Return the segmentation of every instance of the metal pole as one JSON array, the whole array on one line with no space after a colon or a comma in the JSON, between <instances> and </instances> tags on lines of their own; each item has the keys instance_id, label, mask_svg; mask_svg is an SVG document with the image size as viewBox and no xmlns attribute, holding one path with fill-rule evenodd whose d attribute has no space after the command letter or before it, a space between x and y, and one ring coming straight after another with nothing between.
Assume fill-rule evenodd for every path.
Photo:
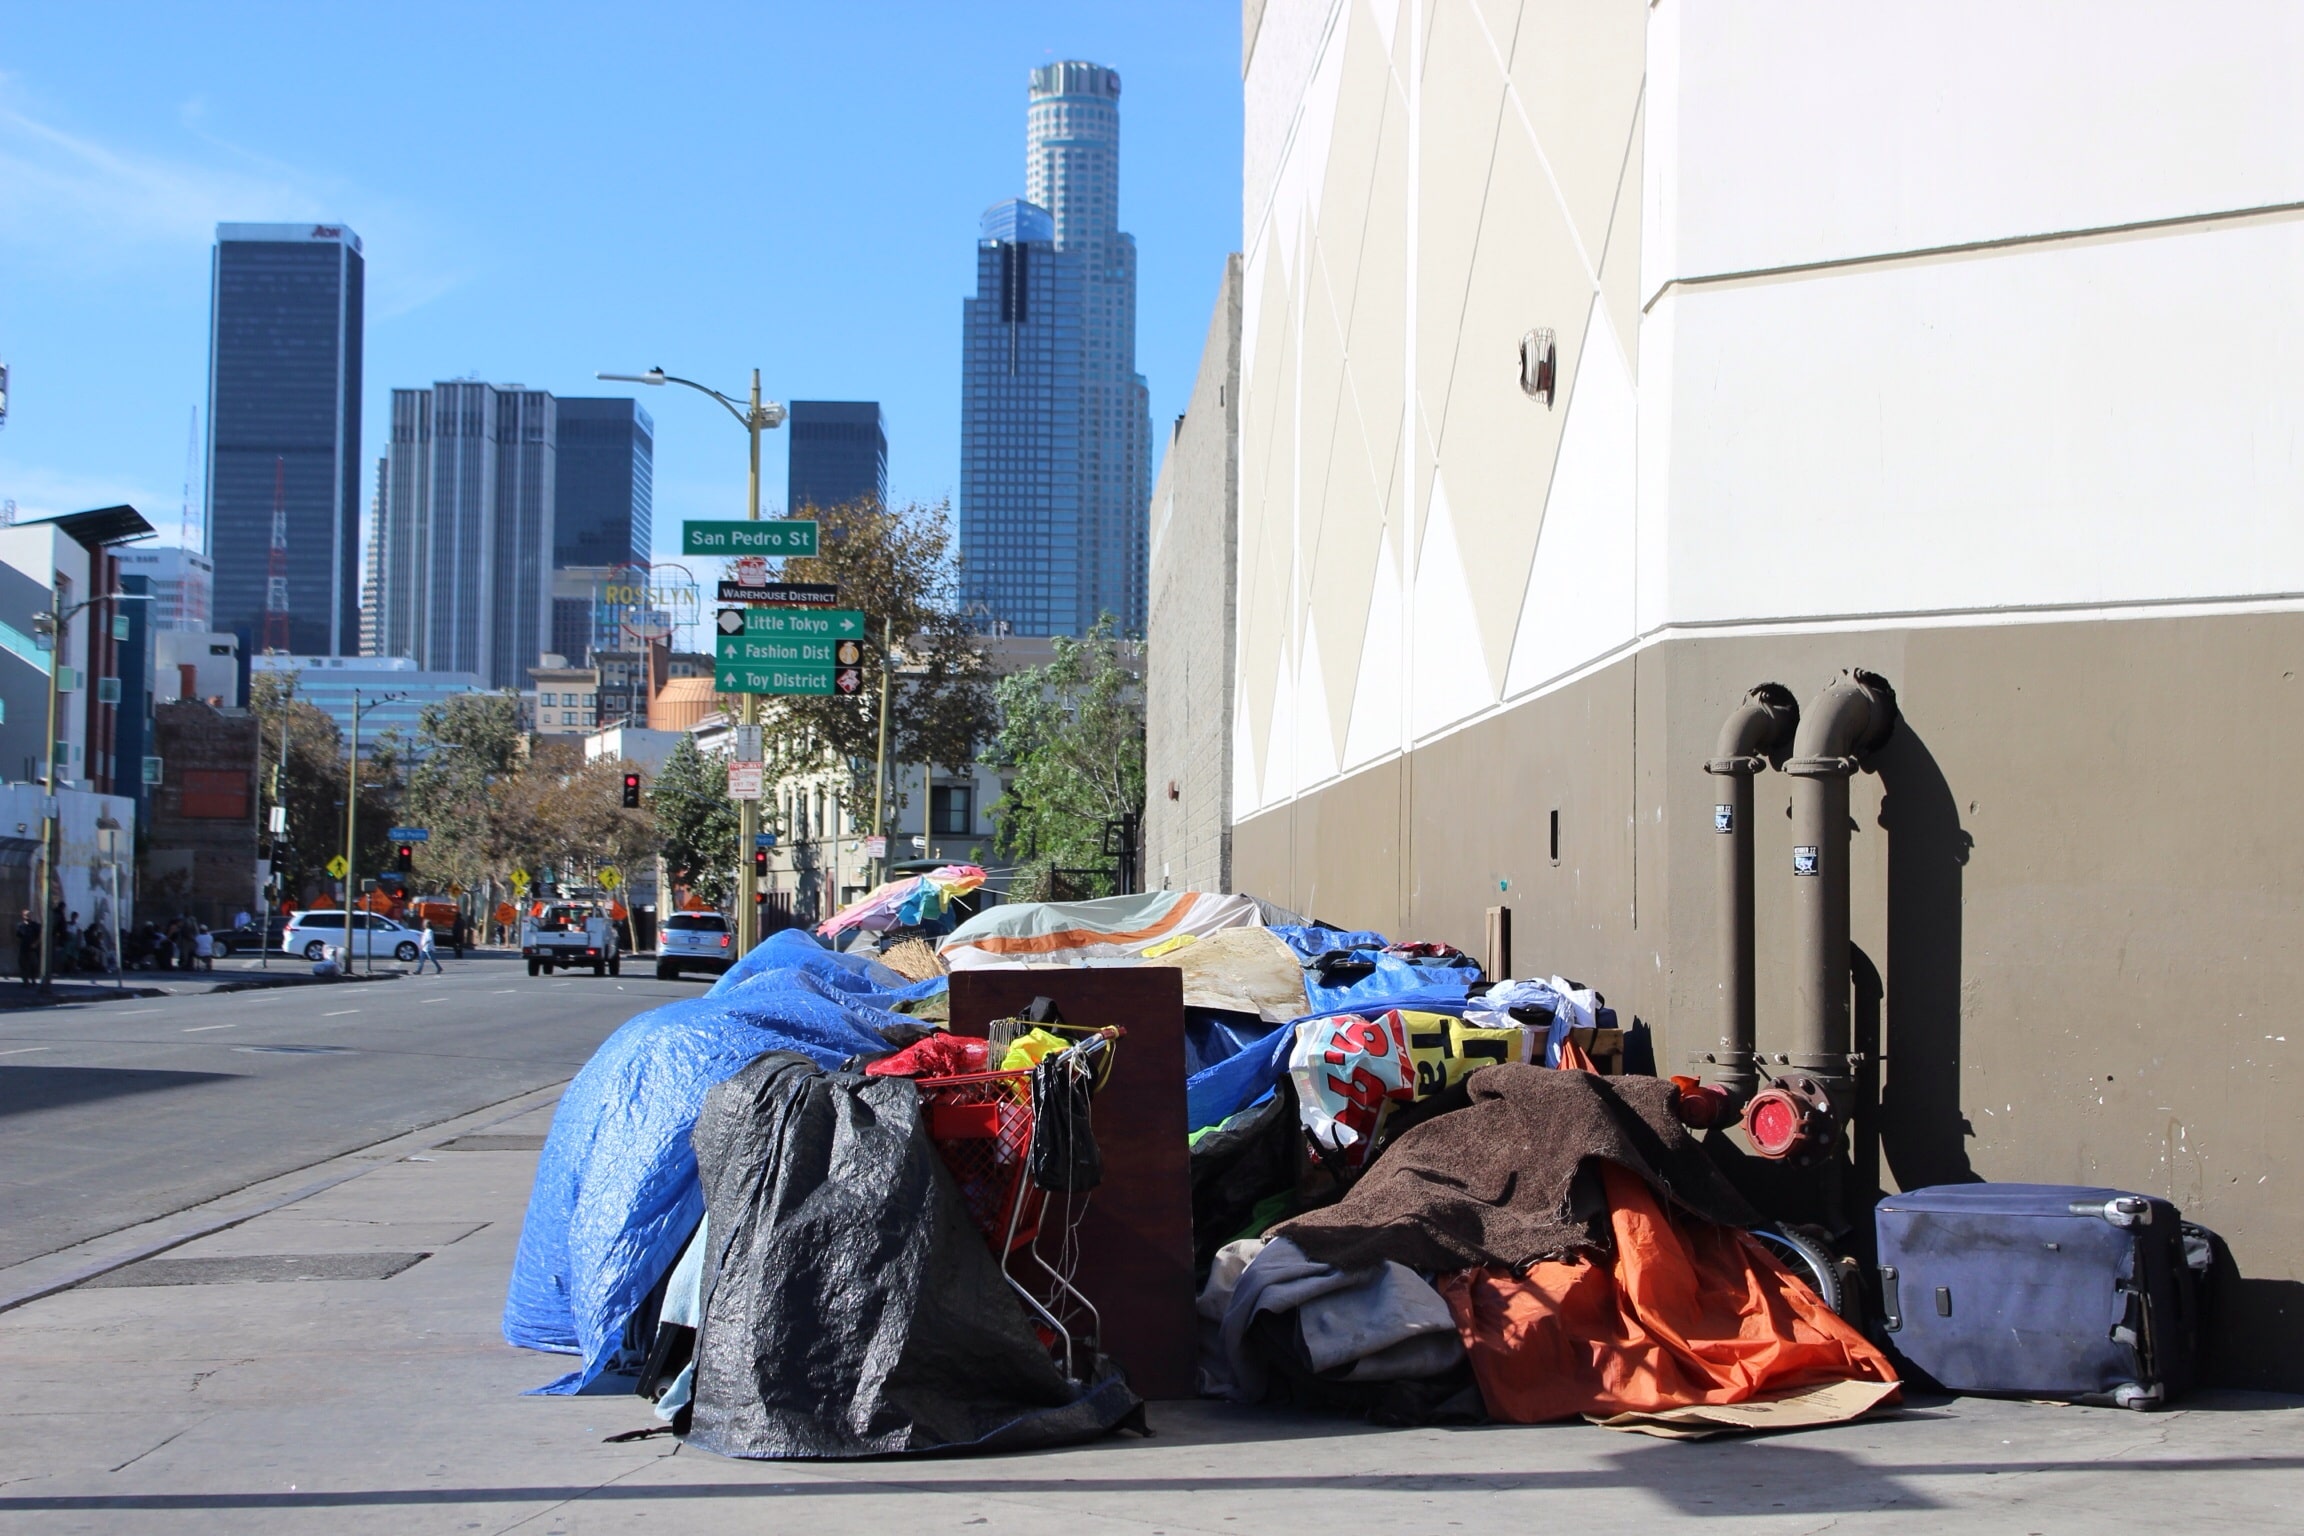
<instances>
[{"instance_id":1,"label":"metal pole","mask_svg":"<svg viewBox=\"0 0 2304 1536\"><path fill-rule=\"evenodd\" d=\"M59 703L59 665L68 630L60 594L52 582L50 612L51 638L47 699L47 735L42 828L41 875L37 912L41 931L41 991L53 991L54 920L49 887L56 882L55 863L57 792L56 738Z\"/></svg>"},{"instance_id":2,"label":"metal pole","mask_svg":"<svg viewBox=\"0 0 2304 1536\"><path fill-rule=\"evenodd\" d=\"M348 774L344 892L344 973L349 976L353 962L353 899L356 879L355 840L357 805L357 767L361 705L359 695L356 689L353 694L352 728Z\"/></svg>"},{"instance_id":3,"label":"metal pole","mask_svg":"<svg viewBox=\"0 0 2304 1536\"><path fill-rule=\"evenodd\" d=\"M759 824L759 801L755 798L739 800L739 891L737 929L739 955L748 954L759 940L759 917L753 855ZM748 520L760 520L760 450L763 419L760 370L753 369L747 423L749 439ZM759 721L758 696L747 691L740 696L741 738L751 740Z\"/></svg>"},{"instance_id":4,"label":"metal pole","mask_svg":"<svg viewBox=\"0 0 2304 1536\"><path fill-rule=\"evenodd\" d=\"M885 882L888 868L886 807L891 679L893 656L892 643L893 621L891 616L884 619L882 668L875 777L874 822L873 833L882 839L882 853L871 882L874 886Z\"/></svg>"}]
</instances>

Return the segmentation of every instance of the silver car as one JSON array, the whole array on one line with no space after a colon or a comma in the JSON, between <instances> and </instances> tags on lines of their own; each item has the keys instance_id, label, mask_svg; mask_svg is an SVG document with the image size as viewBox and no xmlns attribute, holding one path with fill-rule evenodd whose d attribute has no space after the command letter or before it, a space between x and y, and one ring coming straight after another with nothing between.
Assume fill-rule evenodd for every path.
<instances>
[{"instance_id":1,"label":"silver car","mask_svg":"<svg viewBox=\"0 0 2304 1536\"><path fill-rule=\"evenodd\" d=\"M675 979L684 971L726 972L734 959L733 936L729 919L716 912L678 912L666 917L659 934L656 974L659 980Z\"/></svg>"}]
</instances>

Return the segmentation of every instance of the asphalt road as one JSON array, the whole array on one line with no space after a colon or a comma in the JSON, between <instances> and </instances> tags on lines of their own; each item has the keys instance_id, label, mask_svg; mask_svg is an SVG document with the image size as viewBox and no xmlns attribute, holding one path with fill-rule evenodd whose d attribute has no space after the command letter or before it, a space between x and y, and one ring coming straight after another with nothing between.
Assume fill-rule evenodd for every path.
<instances>
[{"instance_id":1,"label":"asphalt road","mask_svg":"<svg viewBox=\"0 0 2304 1536\"><path fill-rule=\"evenodd\" d=\"M645 961L616 978L558 975L530 979L518 959L447 959L445 975L346 985L142 999L0 1013L0 1267L22 1262L570 1077L605 1036L634 1014L670 998L698 995L709 981L655 982Z\"/></svg>"}]
</instances>

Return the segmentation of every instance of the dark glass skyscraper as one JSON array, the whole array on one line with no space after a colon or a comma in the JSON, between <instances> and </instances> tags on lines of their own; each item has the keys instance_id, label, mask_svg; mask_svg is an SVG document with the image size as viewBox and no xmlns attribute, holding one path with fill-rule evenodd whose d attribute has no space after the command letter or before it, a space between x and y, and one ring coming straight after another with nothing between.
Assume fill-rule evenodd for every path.
<instances>
[{"instance_id":1,"label":"dark glass skyscraper","mask_svg":"<svg viewBox=\"0 0 2304 1536\"><path fill-rule=\"evenodd\" d=\"M627 398L561 398L557 400L558 440L552 565L557 569L582 566L610 567L649 560L652 538L652 418L637 402Z\"/></svg>"},{"instance_id":2,"label":"dark glass skyscraper","mask_svg":"<svg viewBox=\"0 0 2304 1536\"><path fill-rule=\"evenodd\" d=\"M878 402L794 401L790 402L786 430L789 435L787 498L788 516L801 517L807 507L830 508L866 499L885 504L887 444L883 414Z\"/></svg>"},{"instance_id":3,"label":"dark glass skyscraper","mask_svg":"<svg viewBox=\"0 0 2304 1536\"><path fill-rule=\"evenodd\" d=\"M305 654L350 654L357 650L359 620L360 433L364 266L359 237L342 225L219 224L213 258L209 404L207 551L215 563L213 622L219 630L245 632L251 649L264 646L276 486L286 512L286 588L289 650Z\"/></svg>"},{"instance_id":4,"label":"dark glass skyscraper","mask_svg":"<svg viewBox=\"0 0 2304 1536\"><path fill-rule=\"evenodd\" d=\"M428 390L392 391L392 437L388 455L378 624L378 646L384 655L413 658L423 670L476 673L489 688L522 688L548 642L551 616L551 552L555 546L556 402L549 393L466 380L440 382Z\"/></svg>"},{"instance_id":5,"label":"dark glass skyscraper","mask_svg":"<svg viewBox=\"0 0 2304 1536\"><path fill-rule=\"evenodd\" d=\"M1067 61L1035 68L1030 79L1026 198L995 204L980 221L976 296L964 301L962 458L959 515L962 593L971 604L1019 635L1078 634L1109 613L1125 631L1140 632L1144 624L1151 441L1148 390L1134 363L1136 249L1132 237L1117 230L1119 76L1103 66Z\"/></svg>"}]
</instances>

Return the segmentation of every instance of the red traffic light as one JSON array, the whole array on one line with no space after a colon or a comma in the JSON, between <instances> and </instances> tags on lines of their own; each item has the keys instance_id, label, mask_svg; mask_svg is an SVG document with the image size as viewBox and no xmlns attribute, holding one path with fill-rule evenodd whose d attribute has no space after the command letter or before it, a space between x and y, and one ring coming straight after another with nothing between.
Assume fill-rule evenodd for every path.
<instances>
[{"instance_id":1,"label":"red traffic light","mask_svg":"<svg viewBox=\"0 0 2304 1536\"><path fill-rule=\"evenodd\" d=\"M622 804L624 808L638 808L640 801L641 775L636 772L628 772L623 775L622 786Z\"/></svg>"},{"instance_id":2,"label":"red traffic light","mask_svg":"<svg viewBox=\"0 0 2304 1536\"><path fill-rule=\"evenodd\" d=\"M768 850L764 847L754 849L753 860L754 868L757 875L765 876L768 872Z\"/></svg>"},{"instance_id":3,"label":"red traffic light","mask_svg":"<svg viewBox=\"0 0 2304 1536\"><path fill-rule=\"evenodd\" d=\"M400 873L405 874L410 872L412 868L413 845L408 843L397 844L397 868Z\"/></svg>"}]
</instances>

